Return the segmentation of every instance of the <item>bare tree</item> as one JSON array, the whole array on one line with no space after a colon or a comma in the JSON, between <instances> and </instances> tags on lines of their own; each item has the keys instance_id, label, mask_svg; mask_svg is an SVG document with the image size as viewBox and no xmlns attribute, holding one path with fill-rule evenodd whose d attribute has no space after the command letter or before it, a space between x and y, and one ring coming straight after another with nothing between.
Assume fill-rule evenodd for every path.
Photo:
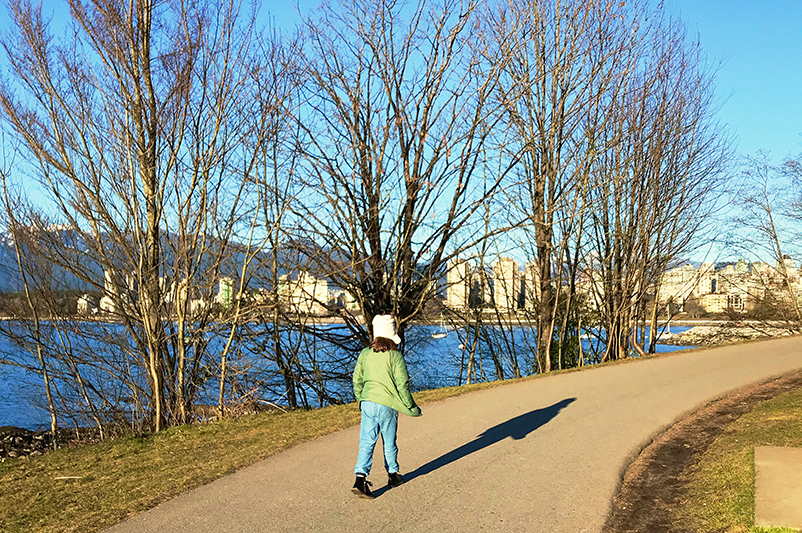
<instances>
[{"instance_id":1,"label":"bare tree","mask_svg":"<svg viewBox=\"0 0 802 533\"><path fill-rule=\"evenodd\" d=\"M728 139L713 117L712 73L707 69L698 44L689 43L681 24L674 20L665 21L657 17L639 48L643 58L636 74L629 77L626 88L614 102L615 117L605 130L608 147L595 163L593 171L593 231L592 244L595 260L587 266L600 276L596 288L606 338L606 350L603 360L627 357L632 349L646 353L636 336L636 325L643 323L649 291L668 264L690 250L693 240L713 212L716 196L721 190L722 171L728 155Z\"/></svg>"},{"instance_id":2,"label":"bare tree","mask_svg":"<svg viewBox=\"0 0 802 533\"><path fill-rule=\"evenodd\" d=\"M24 211L19 201L12 200L9 193L5 168L2 172L3 194L3 202L7 219L7 228L12 240L20 279L32 320L31 332L33 341L30 345L35 352L39 366L37 370L41 373L41 377L44 385L51 425L51 431L54 447L56 443L56 432L58 424L58 418L53 397L52 388L53 387L49 363L46 358L44 344L42 337L39 305L35 302L33 292L36 288L31 286L36 281L29 279L31 275L35 276L39 269L31 267L27 250L36 245L36 238L27 238L25 227L20 225L15 213Z\"/></svg>"},{"instance_id":3,"label":"bare tree","mask_svg":"<svg viewBox=\"0 0 802 533\"><path fill-rule=\"evenodd\" d=\"M299 51L309 91L301 120L305 160L303 181L307 188L297 212L306 223L302 229L314 272L324 273L358 302L369 330L374 314L392 312L400 322L400 335L435 294L433 285L444 272L447 261L476 243L481 236L471 219L484 197L495 193L503 176L482 180L475 171L491 128L488 95L493 84L492 65L474 53L471 43L476 3L448 0L435 5L421 1L409 7L385 0L362 0L333 7L327 6L305 23L306 41ZM352 331L364 343L368 337L360 325L352 322Z\"/></svg>"},{"instance_id":4,"label":"bare tree","mask_svg":"<svg viewBox=\"0 0 802 533\"><path fill-rule=\"evenodd\" d=\"M255 376L261 387L275 400L285 402L289 408L310 407L307 391L314 389L317 398L328 398L324 386L314 386L308 377L314 372L304 361L303 356L309 340L309 330L315 328L310 313L299 317L288 303L288 280L309 266L303 252L305 247L299 244L298 221L294 218L293 205L300 194L297 176L302 150L297 141L300 127L296 118L301 111L300 74L291 52L298 43L284 43L278 34L266 34L261 51L264 56L265 70L256 81L259 87L257 95L265 125L265 138L261 145L256 183L259 193L260 223L263 228L265 242L252 278L253 285L258 288L249 311L250 320L242 327L243 346L259 363ZM329 305L327 300L309 305L309 309Z\"/></svg>"},{"instance_id":5,"label":"bare tree","mask_svg":"<svg viewBox=\"0 0 802 533\"><path fill-rule=\"evenodd\" d=\"M798 291L799 273L794 269L792 257L800 252L796 244L799 240L800 200L797 192L800 181L799 162L790 158L783 164L773 164L764 152L744 159L741 180L733 191L734 202L739 207L733 218L734 233L730 238L730 245L756 261L771 260L771 270L761 279L756 272L752 279L760 279L760 292L786 303L791 312L792 317L783 317L781 313L773 315L772 318L789 318L798 325L802 320Z\"/></svg>"},{"instance_id":6,"label":"bare tree","mask_svg":"<svg viewBox=\"0 0 802 533\"><path fill-rule=\"evenodd\" d=\"M492 14L485 24L494 40L502 73L497 91L510 141L508 147L520 185L509 197L523 212L534 253L530 258L537 266L538 355L540 368L547 373L552 367L551 349L558 312L558 301L563 288L564 264L569 258L569 243L582 233L589 172L597 156L604 148L601 133L612 118L608 110L609 102L617 96L635 59L632 53L633 35L642 15L637 9L600 1L567 3L535 0L509 1Z\"/></svg>"},{"instance_id":7,"label":"bare tree","mask_svg":"<svg viewBox=\"0 0 802 533\"><path fill-rule=\"evenodd\" d=\"M243 293L246 267L255 253L251 234L258 202L250 197L258 144L250 141L263 138L252 77L260 68L253 56L253 13L242 14L238 2L162 2L70 1L70 29L62 42L53 39L40 8L24 0L9 3L15 32L3 41L11 75L0 87L0 109L30 165L21 171L36 180L56 221L71 232L77 245L68 255L57 241L43 251L47 259L107 298L108 320L119 322L128 340L129 364L144 371L144 376L133 372L130 384L136 397L141 392L149 426L157 431L170 424L186 422L203 375L204 358L215 358L229 349L208 341L214 310L210 300L221 276L239 280L238 293ZM242 243L235 253L232 243Z\"/></svg>"}]
</instances>

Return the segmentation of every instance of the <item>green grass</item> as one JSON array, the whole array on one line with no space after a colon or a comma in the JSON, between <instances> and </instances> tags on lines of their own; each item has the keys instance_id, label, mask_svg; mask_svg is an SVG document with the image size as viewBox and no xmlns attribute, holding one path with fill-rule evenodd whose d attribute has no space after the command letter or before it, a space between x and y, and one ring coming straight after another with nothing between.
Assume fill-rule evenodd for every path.
<instances>
[{"instance_id":1,"label":"green grass","mask_svg":"<svg viewBox=\"0 0 802 533\"><path fill-rule=\"evenodd\" d=\"M273 412L207 423L172 428L157 434L130 436L77 447L60 449L44 455L27 459L12 459L0 464L0 532L91 532L101 530L178 495L307 440L358 424L360 416L356 403L309 411ZM477 390L497 386L504 382L491 382L459 387L453 387L415 393L416 400L422 405Z\"/></svg>"},{"instance_id":2,"label":"green grass","mask_svg":"<svg viewBox=\"0 0 802 533\"><path fill-rule=\"evenodd\" d=\"M677 510L677 521L685 528L695 531L718 531L736 533L789 533L797 530L785 528L758 528L754 526L754 448L760 446L777 446L802 447L802 389L790 391L759 404L752 410L730 424L708 449L690 476L689 501L683 508Z\"/></svg>"}]
</instances>

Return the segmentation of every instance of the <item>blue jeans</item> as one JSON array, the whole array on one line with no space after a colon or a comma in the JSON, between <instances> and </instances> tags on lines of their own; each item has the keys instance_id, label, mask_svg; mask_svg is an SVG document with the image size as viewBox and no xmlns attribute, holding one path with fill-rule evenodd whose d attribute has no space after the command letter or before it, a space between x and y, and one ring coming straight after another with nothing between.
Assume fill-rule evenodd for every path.
<instances>
[{"instance_id":1,"label":"blue jeans","mask_svg":"<svg viewBox=\"0 0 802 533\"><path fill-rule=\"evenodd\" d=\"M389 407L369 401L361 401L361 407L362 415L361 422L359 451L356 465L354 471L356 475L369 475L373 461L374 449L378 439L381 432L384 450L385 467L389 475L399 471L397 460L398 447L396 441L398 418L398 411Z\"/></svg>"}]
</instances>

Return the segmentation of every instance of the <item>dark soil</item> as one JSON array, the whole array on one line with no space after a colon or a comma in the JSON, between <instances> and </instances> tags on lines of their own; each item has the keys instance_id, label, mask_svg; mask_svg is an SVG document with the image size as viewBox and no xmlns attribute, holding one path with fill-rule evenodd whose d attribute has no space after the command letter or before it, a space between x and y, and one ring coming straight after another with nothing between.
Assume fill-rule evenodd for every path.
<instances>
[{"instance_id":1,"label":"dark soil","mask_svg":"<svg viewBox=\"0 0 802 533\"><path fill-rule=\"evenodd\" d=\"M727 425L752 409L760 402L774 397L782 393L802 386L802 372L796 372L755 386L751 386L710 404L672 426L646 447L627 469L620 489L613 502L603 533L696 533L673 524L672 511L686 502L686 491L691 475L702 455L716 438L726 429Z\"/></svg>"}]
</instances>

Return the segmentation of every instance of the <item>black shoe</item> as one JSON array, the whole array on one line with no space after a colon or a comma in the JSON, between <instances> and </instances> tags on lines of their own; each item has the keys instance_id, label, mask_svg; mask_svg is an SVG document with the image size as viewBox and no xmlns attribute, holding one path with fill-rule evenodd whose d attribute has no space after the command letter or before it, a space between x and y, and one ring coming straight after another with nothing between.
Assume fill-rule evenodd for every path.
<instances>
[{"instance_id":1,"label":"black shoe","mask_svg":"<svg viewBox=\"0 0 802 533\"><path fill-rule=\"evenodd\" d=\"M365 476L357 476L353 487L352 492L363 498L373 499L374 497L370 489L371 483L367 480Z\"/></svg>"},{"instance_id":2,"label":"black shoe","mask_svg":"<svg viewBox=\"0 0 802 533\"><path fill-rule=\"evenodd\" d=\"M388 480L388 484L390 488L393 488L399 486L405 482L403 477L400 473L396 472L389 474Z\"/></svg>"}]
</instances>

